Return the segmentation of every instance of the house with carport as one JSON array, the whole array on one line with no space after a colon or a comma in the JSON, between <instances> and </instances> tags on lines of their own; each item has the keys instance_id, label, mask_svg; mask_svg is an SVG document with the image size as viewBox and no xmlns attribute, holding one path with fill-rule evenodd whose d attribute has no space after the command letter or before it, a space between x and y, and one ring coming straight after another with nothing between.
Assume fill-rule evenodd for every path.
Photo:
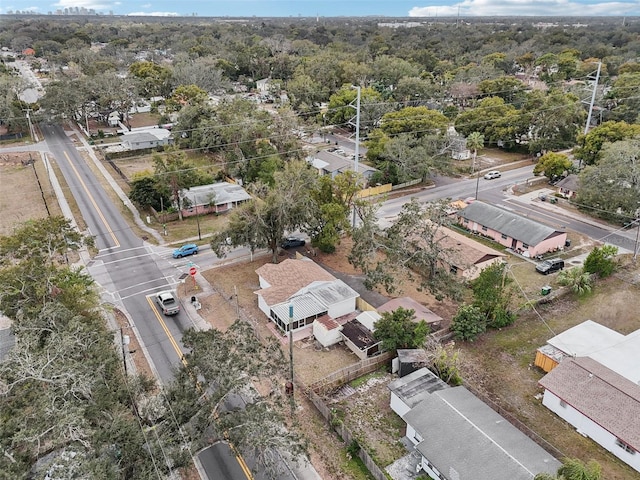
<instances>
[{"instance_id":1,"label":"house with carport","mask_svg":"<svg viewBox=\"0 0 640 480\"><path fill-rule=\"evenodd\" d=\"M281 334L286 334L308 328L310 336L314 322L326 316L336 321L348 319L348 315L356 311L356 299L360 295L345 283L332 275L310 259L301 257L300 259L287 259L278 264L265 264L256 270L259 279L260 289L255 292L260 310L266 315ZM326 323L328 330L337 330L326 318L321 321Z\"/></svg>"},{"instance_id":2,"label":"house with carport","mask_svg":"<svg viewBox=\"0 0 640 480\"><path fill-rule=\"evenodd\" d=\"M469 391L463 386L449 387L425 367L388 384L391 392L390 407L406 422L406 437L420 457L417 471L421 470L434 480L464 480L468 479L515 480L531 480L539 473L555 474L561 463L550 454Z\"/></svg>"},{"instance_id":3,"label":"house with carport","mask_svg":"<svg viewBox=\"0 0 640 480\"><path fill-rule=\"evenodd\" d=\"M513 251L527 257L531 257L564 249L568 233L530 219L513 212L479 201L474 201L465 208L457 212L458 223L471 232L487 237Z\"/></svg>"}]
</instances>

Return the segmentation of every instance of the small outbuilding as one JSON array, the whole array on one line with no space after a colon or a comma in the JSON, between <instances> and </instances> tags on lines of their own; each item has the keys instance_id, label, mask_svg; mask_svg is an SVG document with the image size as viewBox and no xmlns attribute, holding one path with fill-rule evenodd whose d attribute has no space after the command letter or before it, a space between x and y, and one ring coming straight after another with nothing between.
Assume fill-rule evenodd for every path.
<instances>
[{"instance_id":1,"label":"small outbuilding","mask_svg":"<svg viewBox=\"0 0 640 480\"><path fill-rule=\"evenodd\" d=\"M329 347L338 343L344 339L341 334L342 326L335 320L326 314L318 318L313 323L313 337L324 347Z\"/></svg>"}]
</instances>

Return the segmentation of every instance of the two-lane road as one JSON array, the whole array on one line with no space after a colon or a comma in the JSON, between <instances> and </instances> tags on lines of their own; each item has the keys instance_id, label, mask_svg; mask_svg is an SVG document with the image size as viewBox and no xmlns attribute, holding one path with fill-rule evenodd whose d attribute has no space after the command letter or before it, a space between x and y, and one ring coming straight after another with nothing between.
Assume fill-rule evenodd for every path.
<instances>
[{"instance_id":1,"label":"two-lane road","mask_svg":"<svg viewBox=\"0 0 640 480\"><path fill-rule=\"evenodd\" d=\"M519 197L505 194L505 189L516 184L521 184L533 176L533 165L528 165L517 169L504 171L499 179L486 180L481 176L475 178L458 180L453 182L449 179L436 187L422 190L409 195L388 200L381 205L378 211L378 217L380 226L386 229L397 216L403 205L413 198L423 203L449 198L453 200L471 198L475 198L477 193L478 200L484 201L518 213L518 214L563 230L570 230L584 235L595 240L609 243L627 251L633 251L636 243L636 232L634 228L630 231L607 226L590 218L577 215L568 215L560 209L551 210L530 202L520 201Z\"/></svg>"},{"instance_id":2,"label":"two-lane road","mask_svg":"<svg viewBox=\"0 0 640 480\"><path fill-rule=\"evenodd\" d=\"M189 316L183 312L171 317L166 317L160 313L150 298L152 294L161 290L173 289L176 283L171 272L180 273L164 259L156 254L135 235L120 212L123 205L115 205L61 126L42 124L41 128L49 151L58 165L87 225L89 233L94 237L99 253L87 266L92 276L103 289L102 296L115 305L122 305L132 318L161 382L166 383L172 379L174 369L182 360L184 351L181 340L183 331L193 325ZM227 444L219 443L212 449L207 449L212 455L201 455L211 479L246 480L252 478L248 468L242 459L232 453Z\"/></svg>"}]
</instances>

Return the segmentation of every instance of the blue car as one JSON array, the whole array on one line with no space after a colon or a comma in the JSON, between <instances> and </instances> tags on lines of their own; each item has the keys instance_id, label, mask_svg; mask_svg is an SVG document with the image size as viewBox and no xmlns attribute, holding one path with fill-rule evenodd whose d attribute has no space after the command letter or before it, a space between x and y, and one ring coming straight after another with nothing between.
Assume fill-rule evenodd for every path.
<instances>
[{"instance_id":1,"label":"blue car","mask_svg":"<svg viewBox=\"0 0 640 480\"><path fill-rule=\"evenodd\" d=\"M173 251L173 258L180 258L191 255L194 255L198 253L198 246L195 244L186 244Z\"/></svg>"}]
</instances>

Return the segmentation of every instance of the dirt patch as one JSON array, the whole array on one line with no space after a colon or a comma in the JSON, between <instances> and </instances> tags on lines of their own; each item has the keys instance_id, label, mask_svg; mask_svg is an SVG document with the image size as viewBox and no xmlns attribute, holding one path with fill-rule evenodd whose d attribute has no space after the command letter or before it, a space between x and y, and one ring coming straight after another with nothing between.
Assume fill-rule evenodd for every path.
<instances>
[{"instance_id":1,"label":"dirt patch","mask_svg":"<svg viewBox=\"0 0 640 480\"><path fill-rule=\"evenodd\" d=\"M345 398L335 402L329 401L329 406L335 410L355 436L374 458L379 466L385 467L406 454L406 450L398 440L405 434L405 422L390 409L390 395L387 386L397 376L384 372L374 372L367 381L355 387L348 386L341 390L355 391ZM338 391L336 396L340 397L342 391Z\"/></svg>"},{"instance_id":2,"label":"dirt patch","mask_svg":"<svg viewBox=\"0 0 640 480\"><path fill-rule=\"evenodd\" d=\"M48 214L47 207L52 215L60 215L60 210L44 165L38 152L0 153L0 182L3 187L3 192L0 198L0 235L8 235L12 233L14 228L28 219L46 218Z\"/></svg>"}]
</instances>

